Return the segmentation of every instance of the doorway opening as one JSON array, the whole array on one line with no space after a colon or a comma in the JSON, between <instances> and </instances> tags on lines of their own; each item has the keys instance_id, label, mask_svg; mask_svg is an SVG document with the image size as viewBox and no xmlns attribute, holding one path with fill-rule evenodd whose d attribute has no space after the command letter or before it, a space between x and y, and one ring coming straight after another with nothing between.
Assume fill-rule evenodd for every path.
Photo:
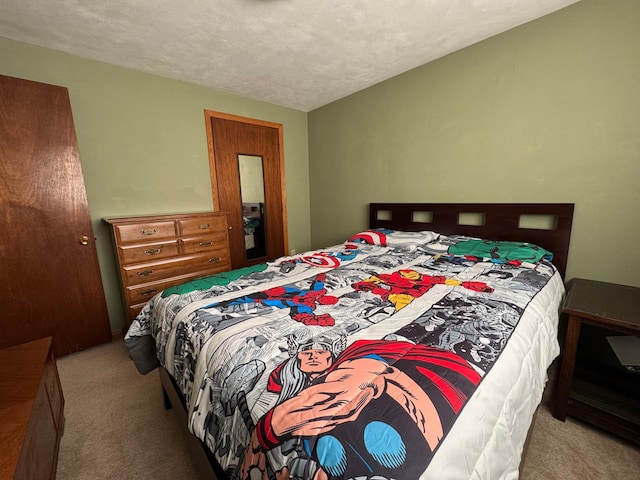
<instances>
[{"instance_id":1,"label":"doorway opening","mask_svg":"<svg viewBox=\"0 0 640 480\"><path fill-rule=\"evenodd\" d=\"M276 259L288 252L283 149L283 130L281 124L205 110L205 115L212 187L215 210L224 211L228 215L231 262L234 269Z\"/></svg>"}]
</instances>

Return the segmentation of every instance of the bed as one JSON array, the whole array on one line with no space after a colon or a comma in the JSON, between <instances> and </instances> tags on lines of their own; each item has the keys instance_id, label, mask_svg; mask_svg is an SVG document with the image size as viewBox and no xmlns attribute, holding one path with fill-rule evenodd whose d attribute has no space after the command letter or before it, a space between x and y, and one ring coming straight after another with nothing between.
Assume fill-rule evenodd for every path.
<instances>
[{"instance_id":1,"label":"bed","mask_svg":"<svg viewBox=\"0 0 640 480\"><path fill-rule=\"evenodd\" d=\"M181 410L214 475L219 478L372 479L517 479L527 435L546 382L546 370L559 352L557 328L574 204L375 204L369 204L369 230L356 232L341 244L189 282L157 294L142 310L124 339L141 374L158 367L166 401Z\"/></svg>"}]
</instances>

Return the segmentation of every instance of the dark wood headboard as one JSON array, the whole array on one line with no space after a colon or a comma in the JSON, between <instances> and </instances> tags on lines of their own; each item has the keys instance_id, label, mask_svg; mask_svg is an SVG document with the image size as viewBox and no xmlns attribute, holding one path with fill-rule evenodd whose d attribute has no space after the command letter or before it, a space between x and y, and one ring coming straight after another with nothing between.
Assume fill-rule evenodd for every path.
<instances>
[{"instance_id":1,"label":"dark wood headboard","mask_svg":"<svg viewBox=\"0 0 640 480\"><path fill-rule=\"evenodd\" d=\"M457 234L493 240L516 241L534 243L554 253L553 262L564 279L566 270L574 208L574 204L566 203L560 204L542 203L516 204L496 203L476 204L454 203L370 203L370 228L386 228L405 231L416 231L429 230L448 235Z\"/></svg>"}]
</instances>

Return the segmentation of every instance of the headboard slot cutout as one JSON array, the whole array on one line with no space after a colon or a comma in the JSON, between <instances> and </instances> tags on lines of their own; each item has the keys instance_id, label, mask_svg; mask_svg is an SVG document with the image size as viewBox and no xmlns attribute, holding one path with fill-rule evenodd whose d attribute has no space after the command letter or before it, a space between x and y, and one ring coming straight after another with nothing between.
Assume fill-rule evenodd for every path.
<instances>
[{"instance_id":1,"label":"headboard slot cutout","mask_svg":"<svg viewBox=\"0 0 640 480\"><path fill-rule=\"evenodd\" d=\"M393 219L392 211L390 210L377 210L376 213L376 220L387 221L392 221Z\"/></svg>"},{"instance_id":2,"label":"headboard slot cutout","mask_svg":"<svg viewBox=\"0 0 640 480\"><path fill-rule=\"evenodd\" d=\"M458 225L475 226L486 226L486 217L484 213L478 212L460 212L458 215Z\"/></svg>"},{"instance_id":3,"label":"headboard slot cutout","mask_svg":"<svg viewBox=\"0 0 640 480\"><path fill-rule=\"evenodd\" d=\"M412 214L412 222L421 223L432 223L433 221L433 212L431 211L413 211Z\"/></svg>"},{"instance_id":4,"label":"headboard slot cutout","mask_svg":"<svg viewBox=\"0 0 640 480\"><path fill-rule=\"evenodd\" d=\"M519 220L518 227L524 229L557 230L558 220L557 215L531 214L524 214L519 216Z\"/></svg>"}]
</instances>

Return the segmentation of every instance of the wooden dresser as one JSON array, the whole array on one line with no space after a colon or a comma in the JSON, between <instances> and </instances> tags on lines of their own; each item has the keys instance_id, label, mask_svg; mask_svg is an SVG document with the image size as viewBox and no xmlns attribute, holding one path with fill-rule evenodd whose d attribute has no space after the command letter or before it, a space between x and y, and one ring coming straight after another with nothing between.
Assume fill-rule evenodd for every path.
<instances>
[{"instance_id":1,"label":"wooden dresser","mask_svg":"<svg viewBox=\"0 0 640 480\"><path fill-rule=\"evenodd\" d=\"M0 480L46 480L55 479L59 447L64 425L64 400L56 366L51 350L51 337L41 339L0 350Z\"/></svg>"},{"instance_id":2,"label":"wooden dresser","mask_svg":"<svg viewBox=\"0 0 640 480\"><path fill-rule=\"evenodd\" d=\"M197 213L113 218L105 218L104 221L110 224L119 267L122 290L129 323L133 320L147 301L159 292L167 288L195 278L229 270L231 266L228 233L228 226L226 214L221 212Z\"/></svg>"}]
</instances>

